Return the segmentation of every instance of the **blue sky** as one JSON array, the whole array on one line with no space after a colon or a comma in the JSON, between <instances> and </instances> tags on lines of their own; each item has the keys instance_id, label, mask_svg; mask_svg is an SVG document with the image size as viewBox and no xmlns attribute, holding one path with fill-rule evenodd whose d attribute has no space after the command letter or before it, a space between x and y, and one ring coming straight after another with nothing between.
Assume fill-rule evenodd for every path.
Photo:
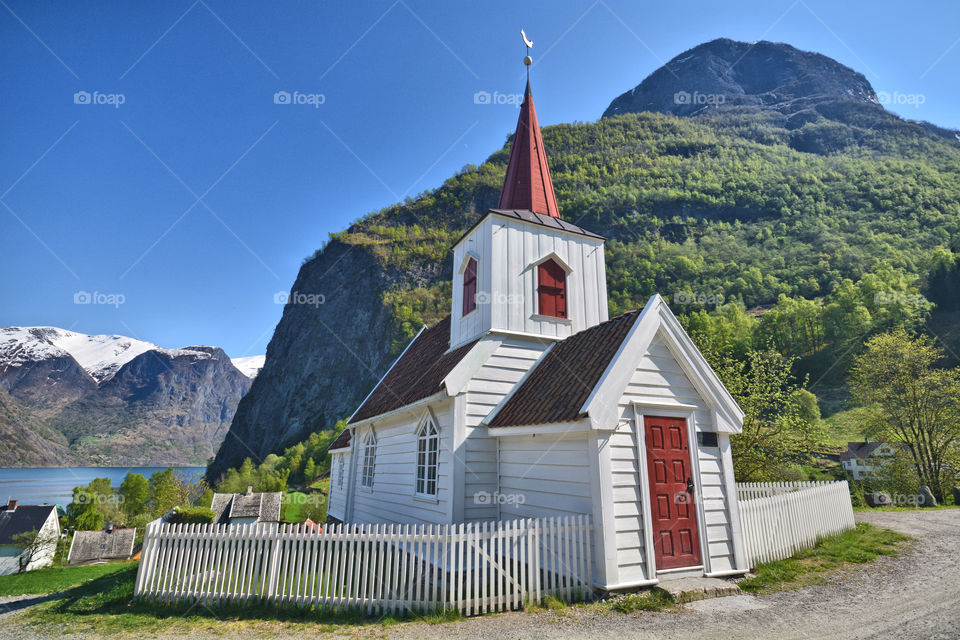
<instances>
[{"instance_id":1,"label":"blue sky","mask_svg":"<svg viewBox=\"0 0 960 640\"><path fill-rule=\"evenodd\" d=\"M890 107L904 116L960 129L960 18L957 3L775 1L587 2L393 2L229 2L225 0L172 0L158 3L0 0L0 117L3 145L0 155L0 325L53 325L88 333L118 333L172 347L194 344L218 344L234 357L263 353L282 311L274 295L289 289L304 258L359 216L438 185L465 164L482 162L514 129L517 111L512 104L474 104L477 91L517 94L523 87L521 26L534 42L533 84L541 124L597 120L611 99L687 48L720 36L749 41L769 39L824 53L865 74L876 90L916 98ZM98 293L94 304L74 304L78 292ZM275 104L274 95L282 90L302 104Z\"/></svg>"}]
</instances>

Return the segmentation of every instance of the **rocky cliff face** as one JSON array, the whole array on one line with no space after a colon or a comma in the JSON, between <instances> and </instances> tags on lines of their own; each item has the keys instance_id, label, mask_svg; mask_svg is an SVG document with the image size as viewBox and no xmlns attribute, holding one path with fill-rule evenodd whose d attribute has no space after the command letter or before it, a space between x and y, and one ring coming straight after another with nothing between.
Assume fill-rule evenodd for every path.
<instances>
[{"instance_id":1,"label":"rocky cliff face","mask_svg":"<svg viewBox=\"0 0 960 640\"><path fill-rule=\"evenodd\" d=\"M334 240L318 256L303 265L293 286L281 319L268 346L266 360L249 393L241 400L229 432L209 471L209 476L214 479L226 469L239 463L248 456L257 461L314 431L329 427L350 414L390 364L390 350L395 328L390 311L382 302L381 292L410 280L413 274L400 274L386 269L364 248Z\"/></svg>"},{"instance_id":2,"label":"rocky cliff face","mask_svg":"<svg viewBox=\"0 0 960 640\"><path fill-rule=\"evenodd\" d=\"M215 453L231 421L237 404L253 381L238 370L221 348L198 346L170 350L119 336L88 336L49 327L23 329L14 327L0 330L0 432L6 445L0 454L0 465L6 466L203 464Z\"/></svg>"}]
</instances>

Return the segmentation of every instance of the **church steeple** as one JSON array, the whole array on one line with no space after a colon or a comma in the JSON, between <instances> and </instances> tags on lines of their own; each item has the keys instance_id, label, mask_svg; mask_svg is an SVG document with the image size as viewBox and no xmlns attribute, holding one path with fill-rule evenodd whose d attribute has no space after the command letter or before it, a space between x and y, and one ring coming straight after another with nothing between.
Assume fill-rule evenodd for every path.
<instances>
[{"instance_id":1,"label":"church steeple","mask_svg":"<svg viewBox=\"0 0 960 640\"><path fill-rule=\"evenodd\" d=\"M450 349L492 334L499 334L498 339L533 340L539 350L546 341L561 339L608 320L608 308L604 256L604 239L598 235L561 219L538 123L528 78L498 208L489 210L453 246ZM528 51L533 44L521 30L528 55L523 60L528 69L533 63Z\"/></svg>"},{"instance_id":2,"label":"church steeple","mask_svg":"<svg viewBox=\"0 0 960 640\"><path fill-rule=\"evenodd\" d=\"M503 209L529 210L541 214L559 218L559 212L543 143L528 79L500 198L498 208Z\"/></svg>"}]
</instances>

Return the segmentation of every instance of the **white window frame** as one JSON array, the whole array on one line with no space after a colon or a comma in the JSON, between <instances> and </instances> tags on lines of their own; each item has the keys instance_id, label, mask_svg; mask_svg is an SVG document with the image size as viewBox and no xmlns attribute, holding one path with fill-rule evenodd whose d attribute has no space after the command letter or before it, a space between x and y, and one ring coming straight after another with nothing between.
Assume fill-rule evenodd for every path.
<instances>
[{"instance_id":1,"label":"white window frame","mask_svg":"<svg viewBox=\"0 0 960 640\"><path fill-rule=\"evenodd\" d=\"M433 501L438 500L439 488L440 429L435 418L428 411L421 420L416 430L417 440L414 481L414 496ZM433 493L430 492L430 472L433 467ZM434 448L434 463L430 465L431 444Z\"/></svg>"},{"instance_id":2,"label":"white window frame","mask_svg":"<svg viewBox=\"0 0 960 640\"><path fill-rule=\"evenodd\" d=\"M363 455L361 459L360 471L361 477L361 487L368 490L372 490L374 483L376 459L376 440L375 435L371 429L364 438Z\"/></svg>"},{"instance_id":3,"label":"white window frame","mask_svg":"<svg viewBox=\"0 0 960 640\"><path fill-rule=\"evenodd\" d=\"M343 489L344 472L345 454L337 454L335 459L336 465L336 484L338 489Z\"/></svg>"}]
</instances>

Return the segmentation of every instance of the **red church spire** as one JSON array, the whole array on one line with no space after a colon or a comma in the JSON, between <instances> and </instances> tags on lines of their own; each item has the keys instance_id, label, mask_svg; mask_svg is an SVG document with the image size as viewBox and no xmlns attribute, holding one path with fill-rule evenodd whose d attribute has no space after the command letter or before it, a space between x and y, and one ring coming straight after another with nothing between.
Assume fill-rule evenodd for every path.
<instances>
[{"instance_id":1,"label":"red church spire","mask_svg":"<svg viewBox=\"0 0 960 640\"><path fill-rule=\"evenodd\" d=\"M528 80L515 134L498 207L500 209L529 210L533 212L560 218L559 212L531 92L530 85Z\"/></svg>"}]
</instances>

